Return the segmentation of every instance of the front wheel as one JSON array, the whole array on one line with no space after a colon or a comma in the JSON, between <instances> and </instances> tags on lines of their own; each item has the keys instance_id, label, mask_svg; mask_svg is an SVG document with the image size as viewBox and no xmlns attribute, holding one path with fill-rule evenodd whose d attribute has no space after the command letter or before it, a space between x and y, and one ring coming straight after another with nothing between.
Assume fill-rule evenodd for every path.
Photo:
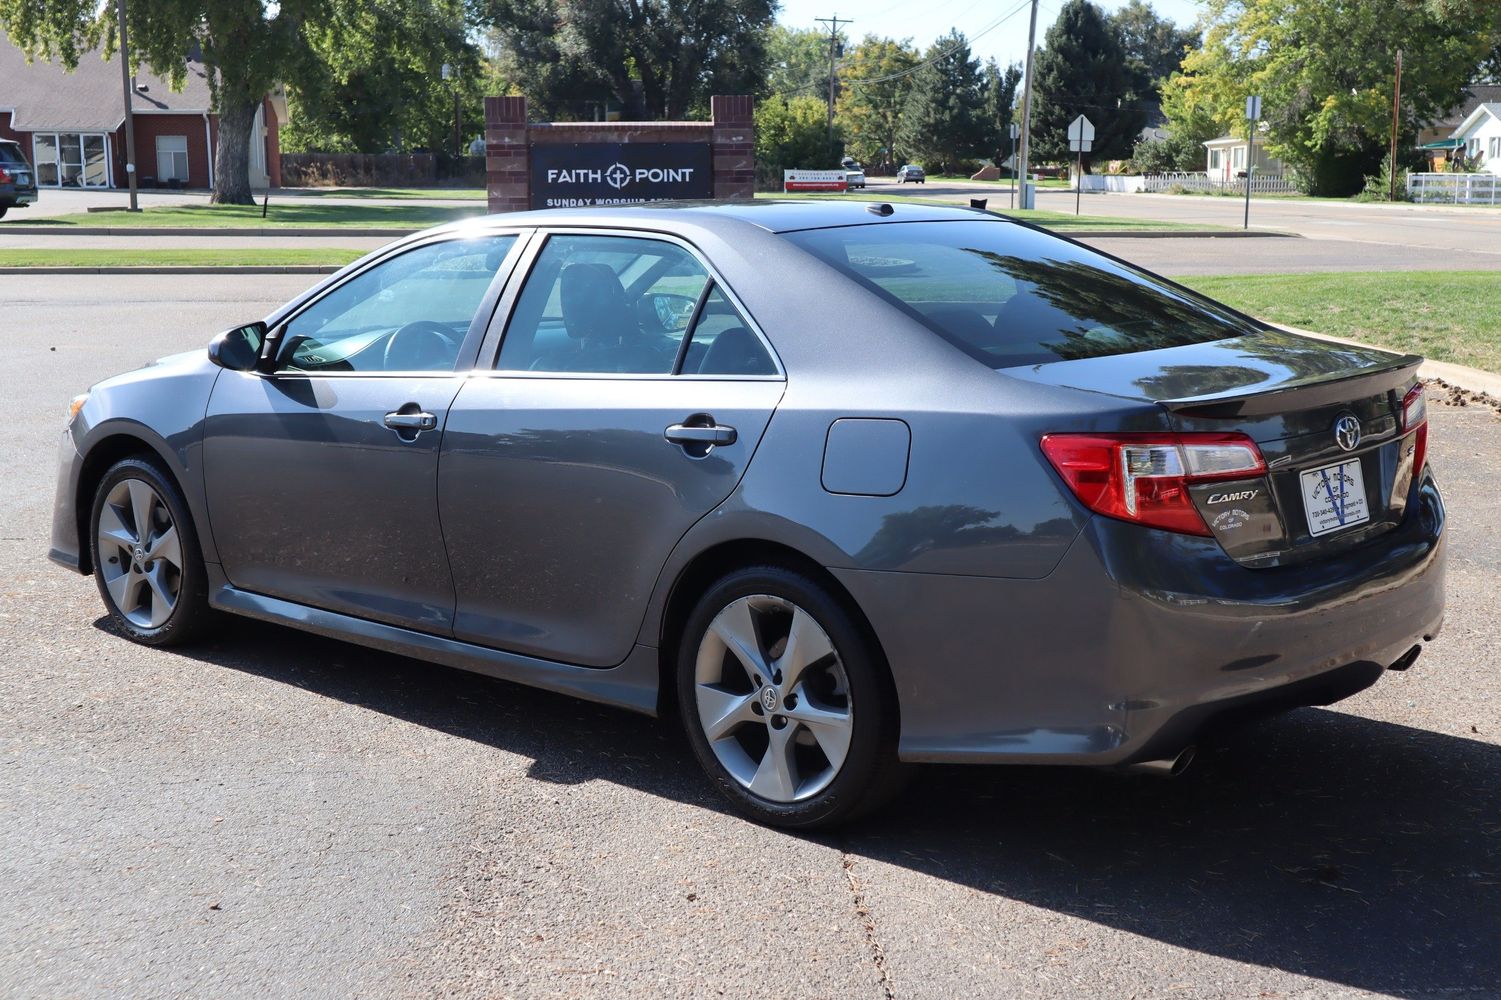
<instances>
[{"instance_id":1,"label":"front wheel","mask_svg":"<svg viewBox=\"0 0 1501 1000\"><path fill-rule=\"evenodd\" d=\"M897 718L895 700L883 659L864 630L823 586L804 575L780 566L747 567L722 579L703 596L687 622L678 657L678 691L684 728L697 758L719 789L739 810L757 821L796 829L828 826L856 817L882 804L899 786L901 770L896 758Z\"/></svg>"},{"instance_id":2,"label":"front wheel","mask_svg":"<svg viewBox=\"0 0 1501 1000\"><path fill-rule=\"evenodd\" d=\"M155 647L185 642L201 633L210 620L205 566L186 502L172 480L152 461L134 457L120 460L105 473L95 493L91 520L92 558L98 590L113 620L132 640Z\"/></svg>"}]
</instances>

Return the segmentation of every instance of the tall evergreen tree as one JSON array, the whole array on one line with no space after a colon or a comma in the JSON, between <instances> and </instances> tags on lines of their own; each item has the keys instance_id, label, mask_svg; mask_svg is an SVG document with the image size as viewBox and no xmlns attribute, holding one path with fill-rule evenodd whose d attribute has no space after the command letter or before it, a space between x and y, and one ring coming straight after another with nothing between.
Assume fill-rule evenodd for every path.
<instances>
[{"instance_id":1,"label":"tall evergreen tree","mask_svg":"<svg viewBox=\"0 0 1501 1000\"><path fill-rule=\"evenodd\" d=\"M931 172L943 172L965 159L982 155L986 148L987 130L983 115L981 70L978 60L973 59L965 36L955 29L936 40L924 55L925 63L912 75L913 83L904 105L901 123L897 133L897 144L905 156L920 163Z\"/></svg>"},{"instance_id":2,"label":"tall evergreen tree","mask_svg":"<svg viewBox=\"0 0 1501 1000\"><path fill-rule=\"evenodd\" d=\"M1022 67L1016 63L1009 64L1004 70L992 59L987 61L984 71L984 113L986 132L987 154L999 165L1010 155L1009 127L1016 116L1017 91L1023 75Z\"/></svg>"},{"instance_id":3,"label":"tall evergreen tree","mask_svg":"<svg viewBox=\"0 0 1501 1000\"><path fill-rule=\"evenodd\" d=\"M1082 156L1086 172L1093 161L1128 157L1148 117L1136 88L1138 81L1127 62L1119 39L1100 9L1088 0L1067 0L1054 24L1046 32L1043 50L1037 55L1034 70L1035 102L1032 136L1033 148L1039 158L1073 162L1075 155L1068 149L1067 126L1082 113L1096 128L1092 151Z\"/></svg>"},{"instance_id":4,"label":"tall evergreen tree","mask_svg":"<svg viewBox=\"0 0 1501 1000\"><path fill-rule=\"evenodd\" d=\"M1137 80L1136 87L1139 93L1156 95L1162 82L1180 69L1185 53L1199 41L1197 30L1180 28L1170 20L1159 17L1151 5L1143 0L1130 1L1110 16L1110 24L1121 44L1127 63Z\"/></svg>"}]
</instances>

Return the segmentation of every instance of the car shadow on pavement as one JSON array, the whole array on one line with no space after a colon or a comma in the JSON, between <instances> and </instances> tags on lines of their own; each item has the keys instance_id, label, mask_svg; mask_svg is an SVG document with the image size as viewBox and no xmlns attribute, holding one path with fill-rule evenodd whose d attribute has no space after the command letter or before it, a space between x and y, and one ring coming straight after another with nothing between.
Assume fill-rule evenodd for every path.
<instances>
[{"instance_id":1,"label":"car shadow on pavement","mask_svg":"<svg viewBox=\"0 0 1501 1000\"><path fill-rule=\"evenodd\" d=\"M858 826L812 839L839 847L860 860L888 864L1198 952L1396 996L1470 990L1489 995L1501 982L1501 747L1322 709L1306 709L1201 743L1199 759L1183 777L1167 781L1084 769L932 767L884 812ZM641 716L271 626L230 620L218 640L182 651L188 657L284 683L532 759L530 778L567 785L600 779L727 813L675 731Z\"/></svg>"}]
</instances>

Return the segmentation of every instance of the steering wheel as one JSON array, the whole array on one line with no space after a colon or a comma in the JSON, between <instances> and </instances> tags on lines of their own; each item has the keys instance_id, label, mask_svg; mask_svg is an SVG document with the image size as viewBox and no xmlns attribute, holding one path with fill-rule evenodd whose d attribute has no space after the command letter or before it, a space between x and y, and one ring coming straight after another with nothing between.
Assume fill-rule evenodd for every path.
<instances>
[{"instance_id":1,"label":"steering wheel","mask_svg":"<svg viewBox=\"0 0 1501 1000\"><path fill-rule=\"evenodd\" d=\"M443 370L450 368L457 356L458 344L450 335L449 329L434 321L419 320L404 325L391 334L386 343L383 360L385 371L420 371Z\"/></svg>"}]
</instances>

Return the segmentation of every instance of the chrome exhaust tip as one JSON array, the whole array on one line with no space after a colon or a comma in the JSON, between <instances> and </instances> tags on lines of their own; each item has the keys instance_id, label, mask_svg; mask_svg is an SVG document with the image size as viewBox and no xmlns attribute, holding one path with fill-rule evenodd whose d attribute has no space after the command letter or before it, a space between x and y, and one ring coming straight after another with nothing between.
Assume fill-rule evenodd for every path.
<instances>
[{"instance_id":1,"label":"chrome exhaust tip","mask_svg":"<svg viewBox=\"0 0 1501 1000\"><path fill-rule=\"evenodd\" d=\"M1195 758L1196 746L1190 745L1185 747L1174 757L1139 762L1127 765L1123 769L1129 772L1165 778L1177 777L1187 769Z\"/></svg>"}]
</instances>

